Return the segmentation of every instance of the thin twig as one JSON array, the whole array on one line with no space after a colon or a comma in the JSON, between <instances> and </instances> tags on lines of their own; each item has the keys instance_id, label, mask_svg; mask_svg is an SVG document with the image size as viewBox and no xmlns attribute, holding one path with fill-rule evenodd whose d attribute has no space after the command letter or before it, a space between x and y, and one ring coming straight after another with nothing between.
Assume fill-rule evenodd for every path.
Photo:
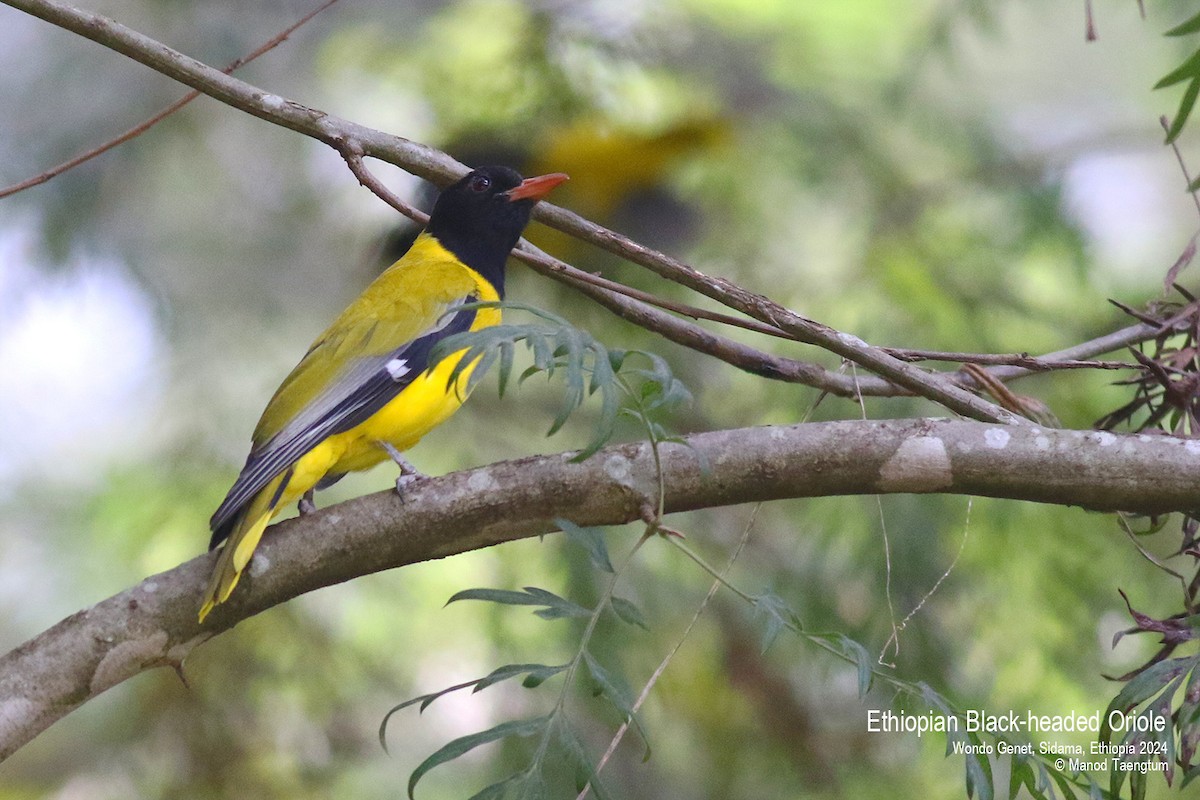
<instances>
[{"instance_id":1,"label":"thin twig","mask_svg":"<svg viewBox=\"0 0 1200 800\"><path fill-rule=\"evenodd\" d=\"M893 569L890 540L886 523L886 518L881 495L875 494L875 499L879 516L885 563L885 596L891 630L891 635L876 660L881 665L894 668L896 664L890 664L884 661L884 656L889 642L895 642L894 656L899 654L900 649L899 636L899 630L897 626L892 590ZM860 392L857 397L862 419L866 421L867 417L864 399ZM851 364L851 373L856 383L858 377L856 368Z\"/></svg>"},{"instance_id":2,"label":"thin twig","mask_svg":"<svg viewBox=\"0 0 1200 800\"><path fill-rule=\"evenodd\" d=\"M38 175L0 190L0 199L42 184L144 133L200 96L200 91L192 90L154 115L116 137L96 147L90 149ZM247 55L234 60L222 70L226 74L230 74L273 49L286 40L297 30L339 0L327 0L319 6L303 16L293 24Z\"/></svg>"},{"instance_id":3,"label":"thin twig","mask_svg":"<svg viewBox=\"0 0 1200 800\"><path fill-rule=\"evenodd\" d=\"M1003 354L958 352L886 347L881 349L904 361L940 361L991 366L1019 366L1034 371L1048 371L1078 369L1098 369L1111 370L1131 368L1131 363L1122 361L1071 360L1056 360L1033 356L1026 353L1015 353Z\"/></svg>"},{"instance_id":4,"label":"thin twig","mask_svg":"<svg viewBox=\"0 0 1200 800\"><path fill-rule=\"evenodd\" d=\"M970 519L974 498L968 496L963 535L960 541L958 550L951 562L935 582L906 616L902 619L898 625L893 624L892 636L883 646L878 662L884 665L883 656L891 642L895 641L895 654L899 654L899 634L937 591L944 582L953 572L965 549L969 534Z\"/></svg>"},{"instance_id":5,"label":"thin twig","mask_svg":"<svg viewBox=\"0 0 1200 800\"><path fill-rule=\"evenodd\" d=\"M608 584L590 615L580 638L580 644L566 670L561 689L554 707L546 719L546 724L542 732L537 749L528 769L530 773L540 768L541 759L546 755L554 725L554 718L563 711L580 664L584 663L589 642L602 615L611 604L617 583L628 568L632 565L634 557L652 534L649 529L639 538L625 558L612 574Z\"/></svg>"},{"instance_id":6,"label":"thin twig","mask_svg":"<svg viewBox=\"0 0 1200 800\"><path fill-rule=\"evenodd\" d=\"M750 291L724 278L709 276L691 266L587 220L570 211L542 203L535 211L536 218L555 228L646 268L664 278L683 285L753 318L777 328L797 341L819 347L856 363L896 384L965 416L983 421L1022 424L1024 420L954 384L943 375L931 373L904 362L854 336L802 316L766 297Z\"/></svg>"},{"instance_id":7,"label":"thin twig","mask_svg":"<svg viewBox=\"0 0 1200 800\"><path fill-rule=\"evenodd\" d=\"M394 193L369 171L363 160L363 151L356 141L338 141L335 146L360 184L404 216L421 225L428 224L429 215L411 205Z\"/></svg>"},{"instance_id":8,"label":"thin twig","mask_svg":"<svg viewBox=\"0 0 1200 800\"><path fill-rule=\"evenodd\" d=\"M715 579L680 637L658 665L642 689L631 707L631 718L639 711L659 679L689 636L711 600L723 583L721 579ZM590 790L592 781L596 778L615 752L630 725L630 719L626 719L618 729L605 752L594 769L593 776L578 795L576 800L585 800ZM761 505L760 503L754 506L749 519L735 548L722 572L722 576L727 574L739 557L748 540Z\"/></svg>"},{"instance_id":9,"label":"thin twig","mask_svg":"<svg viewBox=\"0 0 1200 800\"><path fill-rule=\"evenodd\" d=\"M1128 346L1152 339L1161 333L1161 326L1146 324L1136 324L1039 357L1039 361L1050 362L1069 361L1087 359L1097 355L1122 350ZM990 374L1000 380L1006 381L1035 374L1037 370L1022 366L1002 366L987 370Z\"/></svg>"},{"instance_id":10,"label":"thin twig","mask_svg":"<svg viewBox=\"0 0 1200 800\"><path fill-rule=\"evenodd\" d=\"M631 298L650 305L695 319L703 319L779 338L792 340L793 338L776 327L753 320L711 311L687 304L674 301L648 293L579 269L549 255L523 239L514 255L528 264L538 263L548 269L561 271L576 281L590 284Z\"/></svg>"}]
</instances>

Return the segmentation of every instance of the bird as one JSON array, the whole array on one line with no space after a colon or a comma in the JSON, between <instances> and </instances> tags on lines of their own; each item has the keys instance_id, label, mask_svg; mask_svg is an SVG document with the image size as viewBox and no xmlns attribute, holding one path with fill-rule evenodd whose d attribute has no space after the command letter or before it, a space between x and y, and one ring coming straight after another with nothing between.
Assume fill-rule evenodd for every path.
<instances>
[{"instance_id":1,"label":"bird","mask_svg":"<svg viewBox=\"0 0 1200 800\"><path fill-rule=\"evenodd\" d=\"M528 223L534 206L569 176L556 172L526 179L508 166L484 166L475 169L439 193L426 227L403 256L382 273L318 337L270 399L252 435L252 448L238 477L211 519L210 551L222 546L199 610L199 622L231 596L272 518L297 499L302 513L313 510L312 492L330 485L348 472L366 470L392 457L401 470L397 491L419 475L401 454L453 414L464 402L475 361L450 380L464 349L431 363L430 352L441 339L500 323L500 308L474 303L496 303L504 299L505 261Z\"/></svg>"}]
</instances>

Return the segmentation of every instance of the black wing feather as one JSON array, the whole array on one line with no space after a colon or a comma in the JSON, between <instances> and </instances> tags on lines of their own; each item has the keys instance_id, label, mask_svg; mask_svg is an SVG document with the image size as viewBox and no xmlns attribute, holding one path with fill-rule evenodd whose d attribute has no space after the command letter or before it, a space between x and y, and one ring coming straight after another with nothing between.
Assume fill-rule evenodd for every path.
<instances>
[{"instance_id":1,"label":"black wing feather","mask_svg":"<svg viewBox=\"0 0 1200 800\"><path fill-rule=\"evenodd\" d=\"M209 550L215 548L228 537L244 506L271 481L325 439L356 427L381 409L430 367L429 356L435 344L449 336L469 330L475 318L476 309L463 309L454 314L448 322L426 335L408 342L380 360L380 367L371 372L362 383L310 425L285 437L277 436L250 454L238 478L209 523L213 532ZM409 370L397 380L384 366L395 359L404 359ZM464 302L474 300L469 296Z\"/></svg>"}]
</instances>

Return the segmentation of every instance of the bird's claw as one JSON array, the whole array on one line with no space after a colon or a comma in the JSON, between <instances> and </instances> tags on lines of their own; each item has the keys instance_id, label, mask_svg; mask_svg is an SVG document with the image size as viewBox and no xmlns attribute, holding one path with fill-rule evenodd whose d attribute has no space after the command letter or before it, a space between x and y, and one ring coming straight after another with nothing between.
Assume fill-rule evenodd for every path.
<instances>
[{"instance_id":1,"label":"bird's claw","mask_svg":"<svg viewBox=\"0 0 1200 800\"><path fill-rule=\"evenodd\" d=\"M406 502L407 489L422 480L425 476L417 472L412 473L403 473L395 480L395 490L402 503Z\"/></svg>"},{"instance_id":2,"label":"bird's claw","mask_svg":"<svg viewBox=\"0 0 1200 800\"><path fill-rule=\"evenodd\" d=\"M396 480L396 493L404 503L406 489L426 476L418 470L390 443L381 441L380 445L397 465L402 473Z\"/></svg>"}]
</instances>

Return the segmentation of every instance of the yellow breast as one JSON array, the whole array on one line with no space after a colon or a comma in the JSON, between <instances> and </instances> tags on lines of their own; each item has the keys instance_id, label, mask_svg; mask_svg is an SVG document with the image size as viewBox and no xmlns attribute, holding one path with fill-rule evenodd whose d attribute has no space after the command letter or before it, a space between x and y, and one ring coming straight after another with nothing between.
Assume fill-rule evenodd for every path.
<instances>
[{"instance_id":1,"label":"yellow breast","mask_svg":"<svg viewBox=\"0 0 1200 800\"><path fill-rule=\"evenodd\" d=\"M417 377L383 408L354 428L330 437L300 459L296 466L298 483L304 482L302 473L311 474L314 481L328 473L339 473L367 469L385 460L388 455L378 442L386 442L401 451L411 448L427 433L450 417L467 400L469 379L478 360L461 371L452 384L449 377L466 351L460 350L448 356ZM442 285L457 284L461 293L462 279L446 281L446 270L468 274L474 285L473 293L479 301L495 302L500 299L494 287L479 274L458 262L431 237L423 237L413 248L422 247L418 260L411 251L402 281L412 290L418 277ZM501 323L501 311L497 308L477 308L471 331ZM400 298L411 298L411 294L404 293Z\"/></svg>"}]
</instances>

